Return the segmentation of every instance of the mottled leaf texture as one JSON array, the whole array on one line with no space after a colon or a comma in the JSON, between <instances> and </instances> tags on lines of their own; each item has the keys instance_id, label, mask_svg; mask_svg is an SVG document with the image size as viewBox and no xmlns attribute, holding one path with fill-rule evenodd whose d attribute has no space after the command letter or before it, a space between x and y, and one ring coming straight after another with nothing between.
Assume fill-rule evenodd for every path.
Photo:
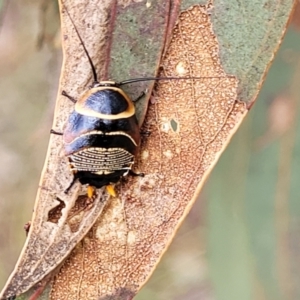
<instances>
[{"instance_id":1,"label":"mottled leaf texture","mask_svg":"<svg viewBox=\"0 0 300 300\"><path fill-rule=\"evenodd\" d=\"M238 101L237 90L238 80L232 76L226 75L220 63L218 43L213 31L209 16L211 4L204 6L195 6L182 13L173 34L173 38L162 66L161 76L204 76L199 80L177 80L159 83L149 108L143 128L151 133L150 137L144 139L141 148L138 168L147 175L143 178L134 179L128 178L127 183L117 186L118 197L110 201L90 232L76 248L61 269L52 286L51 299L131 299L147 279L171 240L176 230L196 198L205 179L232 135L247 112L246 105Z\"/></svg>"},{"instance_id":2,"label":"mottled leaf texture","mask_svg":"<svg viewBox=\"0 0 300 300\"><path fill-rule=\"evenodd\" d=\"M97 75L100 80L107 80L108 77L120 80L119 76L136 76L155 75L164 46L165 37L169 20L170 2L165 0L165 4L153 5L152 8L157 16L155 23L148 14L147 7L142 3L131 6L125 1L88 1L78 0L76 1L63 1L60 5L62 13L62 36L65 55L53 126L54 131L61 132L74 105L71 101L61 95L62 90L76 98L91 85L93 80L91 69L85 54L66 10L72 18L85 44L94 63L97 67ZM64 191L73 179L64 153L61 135L51 135L46 161L42 175L28 237L16 266L0 296L3 299L28 292L21 297L32 299L41 298L45 286L70 252L87 233L100 215L109 196L103 189L99 189L93 199L88 199L86 195L86 187L82 187L78 184L66 195ZM143 36L143 41L139 41L141 49L133 49L130 42L141 29L136 26L141 25L149 25ZM128 60L139 62L148 73L144 73L141 68L133 74ZM132 8L140 11L139 19L135 20L129 17ZM139 86L142 91L148 89L149 95L153 82ZM116 65L124 69L125 73L115 74ZM126 23L127 25L116 27L116 21ZM146 57L142 53L146 48L150 51ZM140 114L145 114L145 104Z\"/></svg>"},{"instance_id":3,"label":"mottled leaf texture","mask_svg":"<svg viewBox=\"0 0 300 300\"><path fill-rule=\"evenodd\" d=\"M2 298L22 294L16 299L132 299L151 274L185 216L196 199L205 180L232 136L247 113L246 99L238 99L245 94L245 81L235 77L239 72L229 74L224 71L224 62L220 60L230 49L224 52L224 38L220 49L211 18L216 11L226 10L225 3L217 1L186 7L180 15L168 49L162 62L159 76L202 77L198 79L159 81L153 94L142 130L151 134L143 138L136 168L146 174L143 178L129 178L116 185L117 197L109 197L102 188L91 201L86 198L86 188L77 184L67 196L63 192L72 178L62 149L61 136L51 136L48 156L41 181L31 227L27 241L18 263L2 294ZM178 10L179 1L164 1L156 6L152 2L108 1L77 1L64 1L75 22L98 70L99 79L112 78L118 80L154 74L166 39L166 32L170 31ZM62 89L77 97L91 82L91 72L69 19L62 12L63 20L62 25L65 59L54 123L54 130L62 130L73 105L60 96ZM257 92L265 71L281 38L272 36L273 42L268 58L264 57L264 65L261 60L255 83L251 82L251 100ZM132 96L147 88L149 94L152 87L150 83L129 88L128 93ZM138 120L142 123L146 105L142 102ZM143 21L148 26L136 31L134 25ZM284 14L284 23L281 18L281 35L284 30L288 14ZM132 31L125 31L125 24L132 24ZM244 61L247 68L254 61ZM155 14L159 18L151 21ZM71 255L64 260L73 248Z\"/></svg>"}]
</instances>

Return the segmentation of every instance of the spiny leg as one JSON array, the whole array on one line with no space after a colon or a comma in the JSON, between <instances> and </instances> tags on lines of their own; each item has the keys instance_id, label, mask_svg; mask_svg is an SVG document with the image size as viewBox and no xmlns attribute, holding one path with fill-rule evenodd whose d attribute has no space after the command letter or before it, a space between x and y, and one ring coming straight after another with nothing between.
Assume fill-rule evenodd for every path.
<instances>
[{"instance_id":1,"label":"spiny leg","mask_svg":"<svg viewBox=\"0 0 300 300\"><path fill-rule=\"evenodd\" d=\"M130 175L135 177L140 176L138 177L143 177L146 175L143 173L136 173L132 170L130 168L129 173Z\"/></svg>"},{"instance_id":2,"label":"spiny leg","mask_svg":"<svg viewBox=\"0 0 300 300\"><path fill-rule=\"evenodd\" d=\"M140 134L145 137L149 137L151 135L151 131L143 130L142 131L141 129Z\"/></svg>"},{"instance_id":3,"label":"spiny leg","mask_svg":"<svg viewBox=\"0 0 300 300\"><path fill-rule=\"evenodd\" d=\"M66 97L74 103L78 102L77 101L76 99L68 94L67 93L67 92L63 90L61 94Z\"/></svg>"},{"instance_id":4,"label":"spiny leg","mask_svg":"<svg viewBox=\"0 0 300 300\"><path fill-rule=\"evenodd\" d=\"M73 97L68 94L67 93L67 92L63 90L61 94L66 97L74 103L78 102L73 98ZM61 135L63 135L63 133L55 131L56 130L51 129L50 132L50 134Z\"/></svg>"},{"instance_id":5,"label":"spiny leg","mask_svg":"<svg viewBox=\"0 0 300 300\"><path fill-rule=\"evenodd\" d=\"M68 193L72 187L75 183L77 179L77 178L78 177L74 176L72 181L68 187L64 192L65 194L69 194Z\"/></svg>"},{"instance_id":6,"label":"spiny leg","mask_svg":"<svg viewBox=\"0 0 300 300\"><path fill-rule=\"evenodd\" d=\"M145 92L144 91L134 100L131 101L136 102L138 101L145 96Z\"/></svg>"},{"instance_id":7,"label":"spiny leg","mask_svg":"<svg viewBox=\"0 0 300 300\"><path fill-rule=\"evenodd\" d=\"M61 135L63 135L63 133L55 131L56 130L51 129L50 132L50 134Z\"/></svg>"}]
</instances>

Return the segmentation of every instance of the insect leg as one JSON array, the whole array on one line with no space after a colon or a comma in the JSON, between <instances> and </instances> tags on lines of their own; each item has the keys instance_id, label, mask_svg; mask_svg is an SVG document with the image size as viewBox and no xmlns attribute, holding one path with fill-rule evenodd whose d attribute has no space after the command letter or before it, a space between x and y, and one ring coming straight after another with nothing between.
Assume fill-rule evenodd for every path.
<instances>
[{"instance_id":1,"label":"insect leg","mask_svg":"<svg viewBox=\"0 0 300 300\"><path fill-rule=\"evenodd\" d=\"M109 195L114 196L112 197L116 197L116 192L113 185L108 185L107 184L106 189Z\"/></svg>"},{"instance_id":2,"label":"insect leg","mask_svg":"<svg viewBox=\"0 0 300 300\"><path fill-rule=\"evenodd\" d=\"M77 100L68 94L67 93L67 92L63 90L61 94L66 97L74 103L78 102L77 101Z\"/></svg>"},{"instance_id":3,"label":"insect leg","mask_svg":"<svg viewBox=\"0 0 300 300\"><path fill-rule=\"evenodd\" d=\"M151 131L143 130L142 131L141 129L140 134L145 137L149 137L151 135Z\"/></svg>"},{"instance_id":4,"label":"insect leg","mask_svg":"<svg viewBox=\"0 0 300 300\"><path fill-rule=\"evenodd\" d=\"M144 91L134 100L131 101L133 102L137 102L138 101L145 96L145 92Z\"/></svg>"},{"instance_id":5,"label":"insect leg","mask_svg":"<svg viewBox=\"0 0 300 300\"><path fill-rule=\"evenodd\" d=\"M75 183L77 179L77 178L78 177L74 176L72 181L68 187L64 192L65 194L69 194L68 193L72 187Z\"/></svg>"},{"instance_id":6,"label":"insect leg","mask_svg":"<svg viewBox=\"0 0 300 300\"><path fill-rule=\"evenodd\" d=\"M93 186L89 185L88 184L87 190L87 194L89 199L92 199L93 195L94 197L95 192L95 188Z\"/></svg>"},{"instance_id":7,"label":"insect leg","mask_svg":"<svg viewBox=\"0 0 300 300\"><path fill-rule=\"evenodd\" d=\"M146 175L143 173L136 173L130 169L129 172L129 173L131 176L135 176L136 178L136 176L143 177Z\"/></svg>"},{"instance_id":8,"label":"insect leg","mask_svg":"<svg viewBox=\"0 0 300 300\"><path fill-rule=\"evenodd\" d=\"M61 135L63 135L63 133L55 131L56 130L51 129L50 132L50 134Z\"/></svg>"}]
</instances>

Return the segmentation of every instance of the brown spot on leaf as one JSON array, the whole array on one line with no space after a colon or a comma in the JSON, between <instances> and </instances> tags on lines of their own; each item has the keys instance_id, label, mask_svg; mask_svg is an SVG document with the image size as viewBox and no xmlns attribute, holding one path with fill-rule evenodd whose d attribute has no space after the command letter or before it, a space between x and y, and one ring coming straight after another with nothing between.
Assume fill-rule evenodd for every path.
<instances>
[{"instance_id":1,"label":"brown spot on leaf","mask_svg":"<svg viewBox=\"0 0 300 300\"><path fill-rule=\"evenodd\" d=\"M66 205L65 204L61 199L57 198L56 199L59 203L58 205L51 209L48 213L48 222L56 223L57 224L62 215L62 209L65 208Z\"/></svg>"}]
</instances>

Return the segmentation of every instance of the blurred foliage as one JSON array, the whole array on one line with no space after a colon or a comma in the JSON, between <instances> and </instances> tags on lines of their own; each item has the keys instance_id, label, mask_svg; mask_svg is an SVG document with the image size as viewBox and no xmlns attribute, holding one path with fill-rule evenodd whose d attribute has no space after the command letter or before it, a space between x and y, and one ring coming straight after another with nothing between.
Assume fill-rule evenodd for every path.
<instances>
[{"instance_id":1,"label":"blurred foliage","mask_svg":"<svg viewBox=\"0 0 300 300\"><path fill-rule=\"evenodd\" d=\"M296 15L270 70L258 100L218 163L198 202L194 206L174 241L153 275L136 299L179 299L192 300L273 299L300 299L300 288L297 283L300 278L299 240L300 222L299 180L300 174L300 126L299 121L300 43L299 14L296 9ZM30 218L39 177L44 161L52 118L61 62L61 53L59 47L59 22L56 1L25 0L21 2L16 0L10 1L1 17L0 46L0 88L2 99L0 110L0 227L0 287L4 284L15 263L25 239L22 227Z\"/></svg>"},{"instance_id":2,"label":"blurred foliage","mask_svg":"<svg viewBox=\"0 0 300 300\"><path fill-rule=\"evenodd\" d=\"M270 70L257 102L238 132L235 136L213 172L206 190L206 195L209 200L207 215L208 241L207 255L211 277L214 284L216 299L300 299L299 277L300 273L299 246L300 214L299 192L300 164L300 128L299 119L300 91L299 87L300 77L300 32L291 26ZM225 169L227 176L223 176Z\"/></svg>"},{"instance_id":3,"label":"blurred foliage","mask_svg":"<svg viewBox=\"0 0 300 300\"><path fill-rule=\"evenodd\" d=\"M1 228L0 235L0 286L4 284L16 261L25 240L24 224L30 220L39 179L45 157L57 90L61 63L61 51L56 41L60 41L59 30L59 20L56 1L24 0L26 1L9 0L2 5L0 40L0 87L1 95L0 118L0 194L0 224ZM43 46L38 48L38 42L43 40ZM48 2L48 6L44 5Z\"/></svg>"}]
</instances>

